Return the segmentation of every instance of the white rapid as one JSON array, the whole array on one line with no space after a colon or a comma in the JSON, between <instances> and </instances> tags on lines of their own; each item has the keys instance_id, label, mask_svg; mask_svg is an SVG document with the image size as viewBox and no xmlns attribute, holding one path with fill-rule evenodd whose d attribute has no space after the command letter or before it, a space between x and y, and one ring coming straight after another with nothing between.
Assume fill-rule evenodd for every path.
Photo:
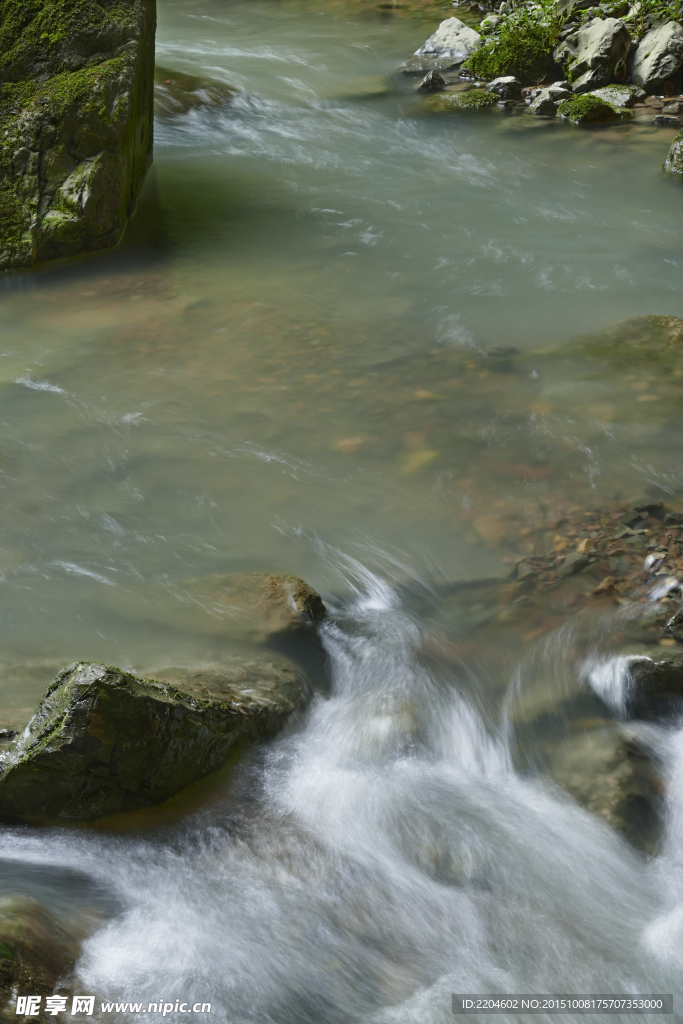
<instances>
[{"instance_id":1,"label":"white rapid","mask_svg":"<svg viewBox=\"0 0 683 1024\"><path fill-rule=\"evenodd\" d=\"M455 992L672 992L682 998L678 950L683 917L683 860L680 855L683 799L682 740L674 737L668 830L663 857L652 862L546 782L514 771L508 742L475 664L466 671L429 669L420 653L422 630L387 583L365 570L353 597L338 606L321 632L332 674L329 692L319 692L302 720L243 767L222 798L183 821L151 833L128 836L54 830L42 833L19 828L3 832L1 854L30 866L48 863L80 870L107 894L107 922L88 939L77 973L82 990L113 1001L211 1001L212 1019L234 1023L329 1024L360 1021L433 1023L451 1020L450 995ZM87 895L66 878L61 887L86 903ZM152 1021L154 1012L124 1017Z\"/></svg>"}]
</instances>

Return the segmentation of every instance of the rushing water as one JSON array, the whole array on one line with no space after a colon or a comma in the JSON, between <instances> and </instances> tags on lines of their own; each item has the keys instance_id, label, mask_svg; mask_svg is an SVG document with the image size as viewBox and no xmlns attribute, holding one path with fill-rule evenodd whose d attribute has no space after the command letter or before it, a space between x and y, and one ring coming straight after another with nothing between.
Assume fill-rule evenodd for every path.
<instances>
[{"instance_id":1,"label":"rushing water","mask_svg":"<svg viewBox=\"0 0 683 1024\"><path fill-rule=\"evenodd\" d=\"M106 922L88 938L78 968L79 989L110 999L211 1001L213 1020L280 1024L433 1023L449 1020L452 991L673 992L683 1000L680 965L683 930L683 743L673 728L649 727L668 788L660 855L649 860L538 774L547 737L533 732L539 706L557 716L550 732L578 714L608 719L612 711L580 681L597 634L566 624L539 639L491 629L477 642L477 610L447 600L451 583L508 572L491 519L598 505L616 497L681 493L681 375L667 366L616 372L608 363L555 358L568 337L644 313L681 314L682 193L660 170L672 132L625 125L587 132L508 116L432 117L393 72L436 23L353 4L216 0L159 0L158 56L162 66L223 80L240 90L234 102L158 120L154 168L127 239L117 252L92 261L4 278L0 317L2 542L3 697L8 715L33 706L57 665L88 657L134 667L220 659L227 643L216 620L183 622L182 582L214 571L295 571L321 590L331 610L321 634L329 669L308 712L269 747L246 759L219 797L177 822L133 833L3 828L1 889L34 893L63 915L84 907ZM521 371L503 372L510 346L530 354Z\"/></svg>"}]
</instances>

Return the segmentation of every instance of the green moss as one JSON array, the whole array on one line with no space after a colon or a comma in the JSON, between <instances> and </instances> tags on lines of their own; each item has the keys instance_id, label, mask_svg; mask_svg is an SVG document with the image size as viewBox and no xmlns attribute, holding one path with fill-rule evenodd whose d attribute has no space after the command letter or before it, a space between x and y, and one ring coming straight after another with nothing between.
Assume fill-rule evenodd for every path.
<instances>
[{"instance_id":1,"label":"green moss","mask_svg":"<svg viewBox=\"0 0 683 1024\"><path fill-rule=\"evenodd\" d=\"M551 46L546 28L540 25L526 25L515 31L504 31L498 36L488 40L468 58L463 67L487 81L500 76L513 75L526 82L534 82L542 80L552 63Z\"/></svg>"},{"instance_id":2,"label":"green moss","mask_svg":"<svg viewBox=\"0 0 683 1024\"><path fill-rule=\"evenodd\" d=\"M74 51L84 61L93 56L96 46L101 47L101 34L111 37L133 30L135 22L131 5L123 2L118 2L105 6L93 0L0 0L0 81L17 81L30 74L31 65L37 62L51 74L74 67Z\"/></svg>"},{"instance_id":3,"label":"green moss","mask_svg":"<svg viewBox=\"0 0 683 1024\"><path fill-rule=\"evenodd\" d=\"M561 102L558 109L559 115L570 120L573 124L602 122L615 119L619 116L618 112L609 104L595 96L588 94L583 94Z\"/></svg>"},{"instance_id":4,"label":"green moss","mask_svg":"<svg viewBox=\"0 0 683 1024\"><path fill-rule=\"evenodd\" d=\"M429 97L427 103L430 108L437 111L451 110L459 111L485 109L496 104L499 99L496 95L484 89L473 89L465 91L452 93L446 92Z\"/></svg>"}]
</instances>

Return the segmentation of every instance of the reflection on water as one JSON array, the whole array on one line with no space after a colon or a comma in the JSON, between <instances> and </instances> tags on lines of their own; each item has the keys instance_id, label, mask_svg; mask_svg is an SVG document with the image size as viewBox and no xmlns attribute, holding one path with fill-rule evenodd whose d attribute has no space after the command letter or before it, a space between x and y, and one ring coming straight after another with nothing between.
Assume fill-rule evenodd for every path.
<instances>
[{"instance_id":1,"label":"reflection on water","mask_svg":"<svg viewBox=\"0 0 683 1024\"><path fill-rule=\"evenodd\" d=\"M212 623L178 625L182 581L225 571L296 571L324 593L334 612L321 634L330 665L331 693L315 698L304 727L246 761L221 798L179 823L134 836L5 829L1 854L19 865L53 865L57 874L9 872L15 889L33 891L53 907L90 903L110 920L89 939L78 972L83 989L125 999L211 999L219 1020L267 1022L446 1021L452 991L676 991L680 928L680 741L661 725L637 740L653 748L665 829L654 863L556 789L544 774L555 748L582 730L599 731L607 763L627 737L583 671L592 650L609 648L612 625L565 624L570 603L524 623L499 621L486 594L456 590L463 581L507 576L511 539L555 516L647 494L679 495L683 366L675 321L637 321L610 335L606 326L629 317L683 313L680 295L681 194L659 171L671 133L625 126L594 132L491 116L431 118L393 72L435 24L346 4L160 0L159 62L179 74L211 78L240 90L236 98L166 116L157 124L154 171L123 247L101 259L3 279L0 344L2 535L0 547L3 695L7 725L34 704L59 663L91 657L125 666L219 661L230 643Z\"/></svg>"}]
</instances>

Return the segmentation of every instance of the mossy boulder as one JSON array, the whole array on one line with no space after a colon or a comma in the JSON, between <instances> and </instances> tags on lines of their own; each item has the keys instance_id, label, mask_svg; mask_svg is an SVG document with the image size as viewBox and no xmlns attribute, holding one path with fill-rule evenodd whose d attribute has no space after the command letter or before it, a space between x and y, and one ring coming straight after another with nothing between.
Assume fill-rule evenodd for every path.
<instances>
[{"instance_id":1,"label":"mossy boulder","mask_svg":"<svg viewBox=\"0 0 683 1024\"><path fill-rule=\"evenodd\" d=\"M464 62L463 67L484 80L490 80L505 76L514 76L524 83L534 83L543 81L554 65L551 45L547 31L543 26L530 24L522 28L512 27L506 30L499 30L489 38Z\"/></svg>"},{"instance_id":2,"label":"mossy boulder","mask_svg":"<svg viewBox=\"0 0 683 1024\"><path fill-rule=\"evenodd\" d=\"M433 111L468 111L485 109L495 105L498 101L498 97L489 90L475 88L470 90L455 92L445 92L429 97L428 104Z\"/></svg>"},{"instance_id":3,"label":"mossy boulder","mask_svg":"<svg viewBox=\"0 0 683 1024\"><path fill-rule=\"evenodd\" d=\"M71 970L77 958L79 947L73 936L64 929L55 917L35 900L25 896L5 896L0 899L0 1013L7 1008L9 1016L15 1016L14 1007L10 1001L15 994L48 994L53 992L60 979Z\"/></svg>"},{"instance_id":4,"label":"mossy boulder","mask_svg":"<svg viewBox=\"0 0 683 1024\"><path fill-rule=\"evenodd\" d=\"M0 815L13 819L81 821L147 808L167 800L186 787L224 765L229 755L241 745L277 733L293 710L304 700L303 683L293 666L255 655L251 660L237 659L232 663L203 670L170 669L158 674L164 679L140 678L116 668L96 663L76 663L62 670L51 684L31 721L10 751L0 754Z\"/></svg>"},{"instance_id":5,"label":"mossy boulder","mask_svg":"<svg viewBox=\"0 0 683 1024\"><path fill-rule=\"evenodd\" d=\"M575 124L603 122L616 119L620 116L618 111L608 103L598 97L588 94L582 94L560 102L558 110L559 115Z\"/></svg>"},{"instance_id":6,"label":"mossy boulder","mask_svg":"<svg viewBox=\"0 0 683 1024\"><path fill-rule=\"evenodd\" d=\"M106 249L117 244L134 209L152 153L155 0L0 0L0 269L17 268Z\"/></svg>"}]
</instances>

